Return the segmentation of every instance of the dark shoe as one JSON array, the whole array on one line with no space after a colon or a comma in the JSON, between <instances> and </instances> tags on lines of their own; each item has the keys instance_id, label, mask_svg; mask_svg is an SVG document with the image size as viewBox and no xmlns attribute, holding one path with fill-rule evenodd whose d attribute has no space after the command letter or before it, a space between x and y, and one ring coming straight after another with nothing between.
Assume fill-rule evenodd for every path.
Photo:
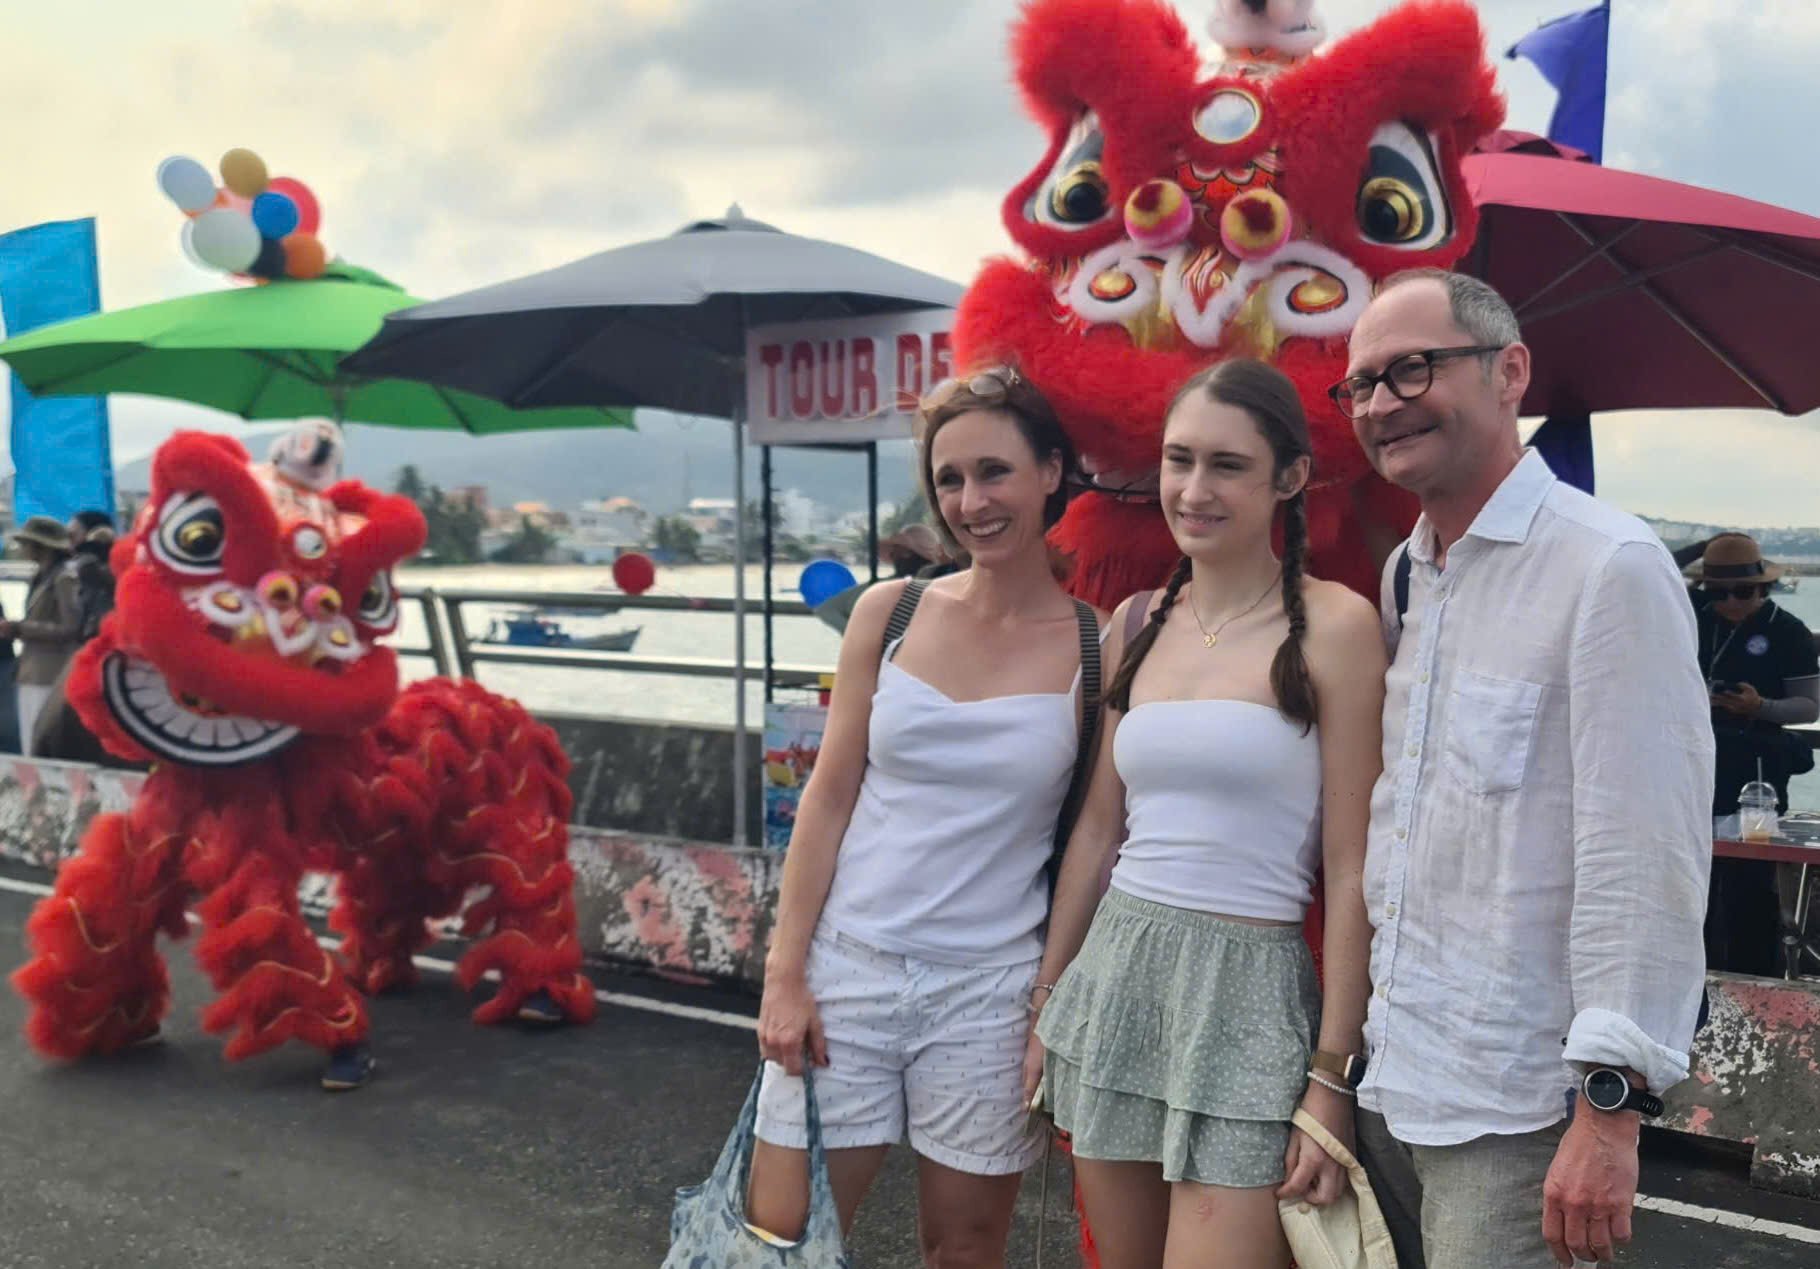
<instances>
[{"instance_id":1,"label":"dark shoe","mask_svg":"<svg viewBox=\"0 0 1820 1269\"><path fill-rule=\"evenodd\" d=\"M369 1047L365 1042L341 1046L331 1051L328 1063L321 1080L321 1087L329 1091L349 1091L360 1087L369 1082L377 1065Z\"/></svg>"},{"instance_id":2,"label":"dark shoe","mask_svg":"<svg viewBox=\"0 0 1820 1269\"><path fill-rule=\"evenodd\" d=\"M566 1014L546 990L539 990L528 997L519 1005L516 1017L523 1022L545 1026L560 1024L566 1021Z\"/></svg>"}]
</instances>

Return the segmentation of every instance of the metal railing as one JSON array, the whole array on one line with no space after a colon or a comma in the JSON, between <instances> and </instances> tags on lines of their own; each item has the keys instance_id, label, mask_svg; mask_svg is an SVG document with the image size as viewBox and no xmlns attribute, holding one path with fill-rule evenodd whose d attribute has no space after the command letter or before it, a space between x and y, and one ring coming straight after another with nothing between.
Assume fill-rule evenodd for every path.
<instances>
[{"instance_id":1,"label":"metal railing","mask_svg":"<svg viewBox=\"0 0 1820 1269\"><path fill-rule=\"evenodd\" d=\"M654 657L574 648L503 644L473 637L463 608L473 605L507 605L522 609L567 610L605 615L624 611L677 612L730 615L736 611L732 599L493 589L443 589L431 585L400 588L400 599L420 605L428 641L422 646L392 644L399 655L427 658L435 664L440 675L475 679L477 666L483 663L513 664L545 668L579 668L733 680L737 668L734 660L688 657ZM814 688L834 667L775 663L770 669L773 686L788 688ZM814 611L798 600L773 600L772 613L778 616L809 617ZM763 683L764 665L748 663L745 677L753 683ZM748 618L761 616L762 604L748 603Z\"/></svg>"}]
</instances>

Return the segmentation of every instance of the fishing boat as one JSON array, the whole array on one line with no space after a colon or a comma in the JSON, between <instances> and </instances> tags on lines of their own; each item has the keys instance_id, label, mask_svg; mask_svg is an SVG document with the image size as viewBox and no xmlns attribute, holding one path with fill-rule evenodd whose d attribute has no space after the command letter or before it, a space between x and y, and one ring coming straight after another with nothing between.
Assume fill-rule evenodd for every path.
<instances>
[{"instance_id":1,"label":"fishing boat","mask_svg":"<svg viewBox=\"0 0 1820 1269\"><path fill-rule=\"evenodd\" d=\"M484 637L476 642L501 645L615 652L630 652L643 629L636 627L595 635L576 636L564 629L561 623L543 611L527 608L492 619Z\"/></svg>"}]
</instances>

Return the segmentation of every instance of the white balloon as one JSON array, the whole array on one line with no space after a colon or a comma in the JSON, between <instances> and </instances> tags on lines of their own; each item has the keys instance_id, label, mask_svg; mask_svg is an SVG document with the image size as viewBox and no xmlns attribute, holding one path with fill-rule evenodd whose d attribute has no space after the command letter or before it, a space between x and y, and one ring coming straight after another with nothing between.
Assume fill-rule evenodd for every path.
<instances>
[{"instance_id":1,"label":"white balloon","mask_svg":"<svg viewBox=\"0 0 1820 1269\"><path fill-rule=\"evenodd\" d=\"M187 230L189 243L195 254L212 267L231 273L244 272L256 261L260 253L262 242L259 232L247 215L231 209L219 208L203 213L190 223Z\"/></svg>"},{"instance_id":2,"label":"white balloon","mask_svg":"<svg viewBox=\"0 0 1820 1269\"><path fill-rule=\"evenodd\" d=\"M159 187L181 210L191 213L203 212L214 204L217 194L214 178L198 160L184 156L173 156L166 159L159 165L157 176Z\"/></svg>"}]
</instances>

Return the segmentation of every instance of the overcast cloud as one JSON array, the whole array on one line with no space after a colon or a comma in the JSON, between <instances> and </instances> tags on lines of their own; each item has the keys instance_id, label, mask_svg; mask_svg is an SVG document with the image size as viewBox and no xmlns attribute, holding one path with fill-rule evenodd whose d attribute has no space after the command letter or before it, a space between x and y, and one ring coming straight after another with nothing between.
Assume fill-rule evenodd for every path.
<instances>
[{"instance_id":1,"label":"overcast cloud","mask_svg":"<svg viewBox=\"0 0 1820 1269\"><path fill-rule=\"evenodd\" d=\"M840 240L961 280L1006 246L996 204L1038 158L1044 141L1018 111L1004 57L1014 0L538 0L308 0L65 1L7 13L8 75L0 84L7 159L0 183L0 229L89 214L100 219L104 302L116 308L217 285L180 254L180 217L154 187L155 165L171 152L212 160L231 145L248 145L319 193L329 247L430 297L528 272L723 212L729 203L787 229ZM1820 7L1809 0L1650 0L1616 5L1607 161L1820 214L1820 178L1800 141L1820 118ZM1636 511L1752 524L1819 522L1820 427L1761 415L1636 415L1600 420L1601 493ZM156 402L115 400L116 459L142 454L173 426L238 427L224 417ZM1589 0L1481 0L1494 49ZM1530 66L1499 60L1514 126L1543 131L1554 97ZM1379 0L1323 0L1330 28L1344 32L1391 7ZM1212 0L1184 0L1180 9L1198 32Z\"/></svg>"}]
</instances>

